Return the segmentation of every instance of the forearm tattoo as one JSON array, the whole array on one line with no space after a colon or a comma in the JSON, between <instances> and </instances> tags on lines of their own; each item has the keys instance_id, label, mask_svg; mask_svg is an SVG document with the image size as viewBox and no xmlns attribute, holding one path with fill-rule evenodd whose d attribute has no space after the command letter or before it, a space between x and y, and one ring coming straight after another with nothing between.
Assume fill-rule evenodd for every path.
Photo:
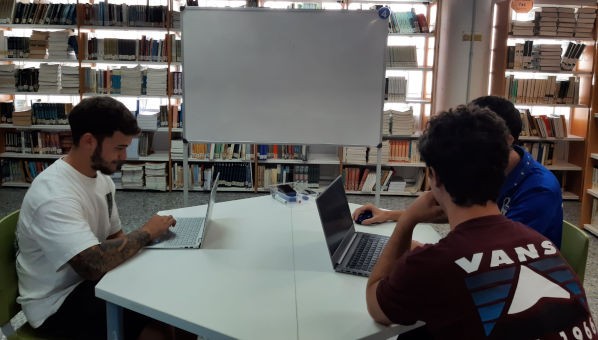
<instances>
[{"instance_id":1,"label":"forearm tattoo","mask_svg":"<svg viewBox=\"0 0 598 340\"><path fill-rule=\"evenodd\" d=\"M150 242L150 235L145 231L137 230L128 234L124 237L106 240L100 244L87 249L74 256L69 262L72 267L79 275L88 280L99 280L105 273L114 268L133 256L144 246Z\"/></svg>"}]
</instances>

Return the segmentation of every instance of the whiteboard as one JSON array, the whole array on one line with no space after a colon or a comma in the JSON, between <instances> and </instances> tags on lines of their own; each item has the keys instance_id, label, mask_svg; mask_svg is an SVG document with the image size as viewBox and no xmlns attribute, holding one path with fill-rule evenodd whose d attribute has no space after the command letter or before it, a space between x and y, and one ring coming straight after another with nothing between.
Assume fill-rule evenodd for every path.
<instances>
[{"instance_id":1,"label":"whiteboard","mask_svg":"<svg viewBox=\"0 0 598 340\"><path fill-rule=\"evenodd\" d=\"M286 10L258 8L208 8L186 7L182 13L184 136L187 140L197 142L225 142L299 144L374 145L381 141L382 114L384 98L385 60L388 21L379 17L377 11Z\"/></svg>"}]
</instances>

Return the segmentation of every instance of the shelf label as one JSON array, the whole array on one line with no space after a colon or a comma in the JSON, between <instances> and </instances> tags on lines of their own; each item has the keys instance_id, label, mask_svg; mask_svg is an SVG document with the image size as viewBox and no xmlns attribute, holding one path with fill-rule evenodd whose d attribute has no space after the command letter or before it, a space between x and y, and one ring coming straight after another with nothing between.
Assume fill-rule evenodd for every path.
<instances>
[{"instance_id":1,"label":"shelf label","mask_svg":"<svg viewBox=\"0 0 598 340\"><path fill-rule=\"evenodd\" d=\"M511 3L511 7L515 12L520 13L527 13L531 11L533 7L534 1L532 0L512 0Z\"/></svg>"}]
</instances>

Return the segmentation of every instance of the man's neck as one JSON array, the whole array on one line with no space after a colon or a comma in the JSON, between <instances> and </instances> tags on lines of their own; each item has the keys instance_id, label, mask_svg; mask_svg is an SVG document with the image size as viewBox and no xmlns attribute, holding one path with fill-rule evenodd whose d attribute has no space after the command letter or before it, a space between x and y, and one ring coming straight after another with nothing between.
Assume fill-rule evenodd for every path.
<instances>
[{"instance_id":1,"label":"man's neck","mask_svg":"<svg viewBox=\"0 0 598 340\"><path fill-rule=\"evenodd\" d=\"M77 149L73 147L69 152L63 159L66 162L74 168L79 172L84 175L91 178L95 178L97 176L97 172L91 167L90 160L86 160L86 157L80 153Z\"/></svg>"},{"instance_id":2,"label":"man's neck","mask_svg":"<svg viewBox=\"0 0 598 340\"><path fill-rule=\"evenodd\" d=\"M468 220L481 217L495 215L500 215L500 211L496 203L491 201L487 201L486 205L474 205L469 207L465 207L459 206L453 204L449 207L447 207L447 214L450 227L451 231L457 226L462 223Z\"/></svg>"},{"instance_id":3,"label":"man's neck","mask_svg":"<svg viewBox=\"0 0 598 340\"><path fill-rule=\"evenodd\" d=\"M513 148L511 148L509 153L509 157L507 166L505 170L506 175L508 175L519 163L521 159L521 157L517 151Z\"/></svg>"}]
</instances>

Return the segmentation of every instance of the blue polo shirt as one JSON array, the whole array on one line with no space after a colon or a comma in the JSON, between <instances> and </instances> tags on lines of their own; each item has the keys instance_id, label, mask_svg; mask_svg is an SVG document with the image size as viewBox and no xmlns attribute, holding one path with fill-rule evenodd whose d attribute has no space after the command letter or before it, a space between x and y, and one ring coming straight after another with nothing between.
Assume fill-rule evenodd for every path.
<instances>
[{"instance_id":1,"label":"blue polo shirt","mask_svg":"<svg viewBox=\"0 0 598 340\"><path fill-rule=\"evenodd\" d=\"M514 149L521 157L519 164L508 174L506 180L501 189L497 202L503 215L511 219L522 223L534 229L549 239L559 248L561 244L563 215L562 202L562 194L559 182L553 173L539 163L527 152L522 147L514 145Z\"/></svg>"}]
</instances>

